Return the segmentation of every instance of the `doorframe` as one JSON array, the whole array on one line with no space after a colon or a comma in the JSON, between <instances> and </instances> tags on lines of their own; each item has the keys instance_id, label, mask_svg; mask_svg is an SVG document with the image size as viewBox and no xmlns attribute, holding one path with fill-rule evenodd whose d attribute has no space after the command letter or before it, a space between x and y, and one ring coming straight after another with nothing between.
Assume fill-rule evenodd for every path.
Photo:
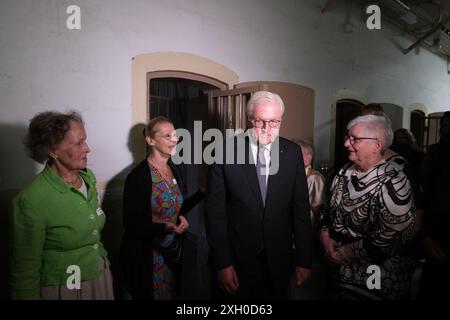
<instances>
[{"instance_id":1,"label":"doorframe","mask_svg":"<svg viewBox=\"0 0 450 320\"><path fill-rule=\"evenodd\" d=\"M238 76L235 72L220 64L211 60L193 54L176 52L161 52L157 53L151 53L141 54L132 58L132 99L131 103L132 117L132 126L138 123L146 123L147 119L148 99L149 91L148 87L149 81L149 73L156 72L167 72L179 78L184 78L209 83L215 86L220 85L226 89L231 88L238 83Z\"/></svg>"},{"instance_id":2,"label":"doorframe","mask_svg":"<svg viewBox=\"0 0 450 320\"><path fill-rule=\"evenodd\" d=\"M331 106L331 116L330 135L329 156L328 163L329 167L333 166L335 161L335 147L336 131L336 127L337 103L342 100L353 100L358 101L365 105L368 103L368 98L363 94L359 92L353 90L347 89L340 89L334 94Z\"/></svg>"},{"instance_id":3,"label":"doorframe","mask_svg":"<svg viewBox=\"0 0 450 320\"><path fill-rule=\"evenodd\" d=\"M422 103L414 103L405 108L404 107L403 127L406 128L410 129L411 113L416 110L422 111L425 115L426 117L428 113L428 110L426 106Z\"/></svg>"}]
</instances>

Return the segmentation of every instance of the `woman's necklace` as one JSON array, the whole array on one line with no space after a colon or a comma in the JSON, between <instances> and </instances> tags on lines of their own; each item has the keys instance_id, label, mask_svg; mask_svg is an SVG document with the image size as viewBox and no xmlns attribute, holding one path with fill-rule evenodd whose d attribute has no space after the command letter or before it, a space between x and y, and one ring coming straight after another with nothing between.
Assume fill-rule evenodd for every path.
<instances>
[{"instance_id":1,"label":"woman's necklace","mask_svg":"<svg viewBox=\"0 0 450 320\"><path fill-rule=\"evenodd\" d=\"M172 183L174 184L171 184L167 181L170 181L171 177L171 173L170 168L166 168L166 170L164 173L157 167L155 167L162 179L168 191L171 200L174 201L176 200L176 196L175 191L173 188L175 188L176 181L173 177Z\"/></svg>"},{"instance_id":2,"label":"woman's necklace","mask_svg":"<svg viewBox=\"0 0 450 320\"><path fill-rule=\"evenodd\" d=\"M172 179L172 176L170 167L166 164L164 167L164 168L160 166L156 166L154 161L149 160L149 161L154 168L156 169L166 185L170 192L171 190L170 183L167 182L172 180L173 183L175 183L174 179Z\"/></svg>"},{"instance_id":3,"label":"woman's necklace","mask_svg":"<svg viewBox=\"0 0 450 320\"><path fill-rule=\"evenodd\" d=\"M64 179L65 182L70 185L77 189L79 189L81 186L82 185L81 178L78 173L76 173L74 178L70 179L71 180Z\"/></svg>"}]
</instances>

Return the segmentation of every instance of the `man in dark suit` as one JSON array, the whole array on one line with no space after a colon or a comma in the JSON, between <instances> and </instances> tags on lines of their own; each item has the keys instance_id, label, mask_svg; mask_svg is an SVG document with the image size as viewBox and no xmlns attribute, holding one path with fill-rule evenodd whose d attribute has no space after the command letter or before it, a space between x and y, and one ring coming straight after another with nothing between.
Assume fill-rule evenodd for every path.
<instances>
[{"instance_id":1,"label":"man in dark suit","mask_svg":"<svg viewBox=\"0 0 450 320\"><path fill-rule=\"evenodd\" d=\"M310 275L312 261L312 231L309 210L308 192L302 155L296 144L278 136L282 121L284 106L280 96L269 92L261 91L253 94L247 105L247 114L250 129L244 133L225 141L223 165L218 161L211 166L208 182L206 205L206 229L210 250L210 262L217 276L218 284L227 297L242 299L269 298L282 299L287 298L289 282L294 265L297 285L301 285ZM234 154L230 157L230 150L234 150Z\"/></svg>"}]
</instances>

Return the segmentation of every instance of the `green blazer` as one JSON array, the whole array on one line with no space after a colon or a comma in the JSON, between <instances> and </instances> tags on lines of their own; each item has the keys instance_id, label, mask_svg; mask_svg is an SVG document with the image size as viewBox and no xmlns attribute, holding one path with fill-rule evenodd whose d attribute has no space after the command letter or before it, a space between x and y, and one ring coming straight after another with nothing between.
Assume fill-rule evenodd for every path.
<instances>
[{"instance_id":1,"label":"green blazer","mask_svg":"<svg viewBox=\"0 0 450 320\"><path fill-rule=\"evenodd\" d=\"M32 180L13 200L10 210L11 232L11 299L40 299L40 286L55 285L65 285L68 278L74 273L67 273L69 266L74 265L80 268L82 281L97 277L100 273L98 265L99 258L103 257L109 266L106 252L101 241L101 233L105 220L105 215L99 205L94 174L87 168L78 172L85 182L88 189L88 195L87 199L76 189L65 183L47 164L43 171Z\"/></svg>"}]
</instances>

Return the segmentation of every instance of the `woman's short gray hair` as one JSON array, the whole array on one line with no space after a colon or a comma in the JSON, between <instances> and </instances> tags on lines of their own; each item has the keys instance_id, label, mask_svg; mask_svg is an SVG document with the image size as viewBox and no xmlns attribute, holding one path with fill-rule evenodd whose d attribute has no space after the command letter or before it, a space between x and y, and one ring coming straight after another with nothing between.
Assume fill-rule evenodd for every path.
<instances>
[{"instance_id":1,"label":"woman's short gray hair","mask_svg":"<svg viewBox=\"0 0 450 320\"><path fill-rule=\"evenodd\" d=\"M267 102L274 102L278 104L279 105L281 109L281 113L283 114L285 109L284 104L281 98L278 94L269 92L267 91L258 91L254 93L253 94L249 100L246 107L246 112L249 117L253 116L253 112L254 108L262 102L264 101Z\"/></svg>"},{"instance_id":2,"label":"woman's short gray hair","mask_svg":"<svg viewBox=\"0 0 450 320\"><path fill-rule=\"evenodd\" d=\"M382 144L382 150L384 151L388 149L391 145L393 140L393 133L390 120L386 115L382 115L368 114L369 115L359 116L349 122L347 126L347 131L357 124L364 124L366 132L375 133L376 137L381 140Z\"/></svg>"}]
</instances>

